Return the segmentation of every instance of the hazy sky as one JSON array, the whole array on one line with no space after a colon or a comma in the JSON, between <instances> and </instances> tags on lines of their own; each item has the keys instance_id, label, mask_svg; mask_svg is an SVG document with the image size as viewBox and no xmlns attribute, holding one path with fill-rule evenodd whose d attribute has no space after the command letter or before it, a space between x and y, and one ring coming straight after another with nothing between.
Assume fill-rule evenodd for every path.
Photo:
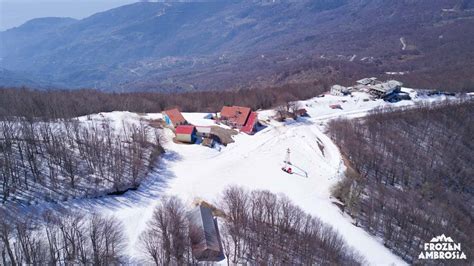
<instances>
[{"instance_id":1,"label":"hazy sky","mask_svg":"<svg viewBox=\"0 0 474 266\"><path fill-rule=\"evenodd\" d=\"M83 18L91 15L95 13L138 1L139 0L0 0L0 31L18 26L31 19L41 17L64 17Z\"/></svg>"}]
</instances>

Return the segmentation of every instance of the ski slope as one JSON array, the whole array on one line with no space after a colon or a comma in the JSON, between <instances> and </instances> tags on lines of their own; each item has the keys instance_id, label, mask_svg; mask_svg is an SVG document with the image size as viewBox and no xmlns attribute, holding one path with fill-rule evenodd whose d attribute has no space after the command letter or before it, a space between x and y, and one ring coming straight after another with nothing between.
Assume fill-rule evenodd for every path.
<instances>
[{"instance_id":1,"label":"ski slope","mask_svg":"<svg viewBox=\"0 0 474 266\"><path fill-rule=\"evenodd\" d=\"M390 264L388 263L404 264L401 260L393 255L380 243L371 236L352 224L350 219L344 216L336 206L330 202L330 187L337 182L343 170L338 149L321 130L309 121L305 121L284 125L271 125L254 136L238 135L235 143L231 144L223 151L219 153L212 150L202 151L202 147L171 144L167 147L177 152L181 158L169 164L170 169L176 177L169 181L167 191L171 194L180 195L185 201L190 202L197 197L212 202L217 202L220 192L230 185L237 185L252 189L265 189L277 193L283 193L299 206L309 213L332 225L345 239L348 244L358 250L372 265ZM291 158L295 174L290 175L280 170L287 148L291 148ZM324 146L324 155L318 146L318 138Z\"/></svg>"},{"instance_id":2,"label":"ski slope","mask_svg":"<svg viewBox=\"0 0 474 266\"><path fill-rule=\"evenodd\" d=\"M253 136L239 134L234 137L235 142L220 150L194 145L177 144L172 141L173 133L168 129L162 130L166 152L158 167L140 187L137 191L130 191L121 196L109 196L98 199L85 199L66 202L63 206L69 208L76 208L117 217L125 226L125 234L129 240L127 249L134 262L139 262L142 257L139 242L139 235L144 229L161 197L165 195L176 195L189 204L196 199L203 199L210 202L218 203L222 190L231 185L236 185L251 189L264 189L276 193L282 193L307 212L329 224L341 234L347 243L362 255L370 265L405 265L406 263L386 249L380 240L352 224L351 218L343 214L332 202L330 195L330 188L341 179L344 169L339 150L324 132L325 124L328 120L340 117L361 117L373 109L385 106L406 106L413 105L417 102L433 102L445 100L445 96L423 98L391 104L378 100L363 101L369 97L363 93L356 93L354 97L340 97L328 95L322 98L315 98L300 102L302 107L306 108L311 117L283 123L272 120L273 110L259 111L259 119L267 122L267 126ZM113 112L94 115L87 118L93 120L108 119L113 120L118 128L123 122L136 123L141 119L159 119L162 114L148 114L142 115L126 112ZM213 125L214 121L205 118L206 113L183 113L186 119L196 125ZM286 152L290 147L294 173L290 175L281 170ZM333 103L341 104L343 110L328 108Z\"/></svg>"}]
</instances>

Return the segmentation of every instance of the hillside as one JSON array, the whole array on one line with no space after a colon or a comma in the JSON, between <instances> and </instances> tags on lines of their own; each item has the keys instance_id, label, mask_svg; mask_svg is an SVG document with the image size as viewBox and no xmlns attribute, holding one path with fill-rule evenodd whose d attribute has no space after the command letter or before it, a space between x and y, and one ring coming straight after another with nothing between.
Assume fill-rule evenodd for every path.
<instances>
[{"instance_id":1,"label":"hillside","mask_svg":"<svg viewBox=\"0 0 474 266\"><path fill-rule=\"evenodd\" d=\"M150 135L159 137L158 145L163 145L165 152L154 168L139 173L148 173L146 177L138 177L139 186L121 195L107 195L99 189L94 196L77 193L72 197L63 188L64 198L59 198L53 193L54 201L37 197L32 201L26 198L37 187L31 186L25 188L20 179L12 179L16 189L10 191L0 210L9 213L19 211L34 220L35 215L40 215L39 222L23 230L37 230L30 240L41 239L41 232L50 233L65 227L81 234L92 234L84 226L92 228L95 223L103 224L113 232L120 231L110 245L117 246L117 253L103 259L108 260L117 259L126 264L144 263L147 257L142 248L144 233L149 232L156 212L166 207L167 198L176 197L183 203L178 204L180 212L192 205L192 201L203 200L214 204L231 213L231 198L222 201L223 193L231 193L233 186L243 187L243 198L249 199L248 206L258 203L257 199L265 196L278 200L278 212L291 211L292 215L279 215L278 221L293 224L292 230L304 224L296 222L311 218L311 227L318 232L311 235L311 243L323 251L308 261L336 262L368 263L374 265L392 263L403 265L404 261L393 253L376 237L367 233L349 216L339 209L341 203L331 196L331 188L344 178L346 168L338 148L325 133L327 123L336 118L352 118L363 117L376 108L389 111L416 107L420 104L440 105L445 101L456 103L460 98L454 97L417 95L416 91L404 88L414 99L391 104L381 100L369 100L369 95L363 92L354 92L353 96L332 96L318 97L298 102L308 110L309 117L279 122L273 118L277 112L273 109L259 111L259 119L265 125L255 135L237 134L228 146L218 146L213 149L199 145L180 144L173 140L174 134L171 129L158 127L154 123L163 116L159 113L108 112L79 117L76 123L81 126L64 126L71 131L72 140L64 142L62 151L78 147L77 157L82 154L86 159L73 161L86 164L77 171L86 172L92 176L103 176L95 169L105 168L106 185L116 184L116 179L128 184L132 175L121 176L119 171L112 171L116 154L137 154L129 147L141 143L140 136ZM50 154L59 156L59 162L66 162L74 153L48 153L46 138L52 147L59 135L67 139L67 133L48 134L49 125L44 125L32 128L43 135L33 143L30 136L22 141L15 140L11 153L3 152L5 162L13 159L19 162L0 165L8 172L7 165L16 165L20 172L14 176L21 176L20 150L34 150L35 144L44 142L46 146L36 145L38 152L33 156L24 156L44 166L37 169L46 173L50 172L45 165ZM256 247L250 251L250 246L243 245L237 253L230 251L229 256L234 260L253 260L238 254L253 254L255 261L265 261L259 254L266 252L282 257L272 257L277 261L287 261L284 251L259 248L266 235L256 233L254 226L260 226L255 218L257 207L241 214L253 217L251 227L239 227L246 233L239 236L240 241ZM225 127L208 118L209 113L182 113L188 122L197 125ZM227 226L240 226L228 217L219 219L223 237L235 237L235 232L229 231ZM291 148L291 158L294 174L290 175L281 170L287 148ZM1 128L4 135L0 147L8 147L9 139L4 136L12 132L6 125L19 124L12 120ZM67 167L59 171L57 181L69 187L70 180L60 178L72 168ZM25 231L7 230L10 241L14 243L15 236L21 238ZM136 160L121 162L126 172L132 173ZM0 223L1 228L9 228L14 222L22 225L22 219L9 218L7 223ZM105 163L88 159L98 152L105 152ZM36 172L31 163L25 162L25 174ZM141 150L142 158L148 158L148 149L154 146L144 145ZM291 233L287 235L271 234L272 238L296 236ZM28 133L29 122L25 121L21 132ZM140 125L139 130L127 129L128 125ZM329 108L333 104L339 104L343 110ZM117 144L107 150L106 142L113 142ZM253 232L263 240L254 239L249 232ZM84 239L85 248L90 248L89 239ZM88 187L86 175L81 186ZM8 242L0 242L0 249L5 247ZM92 259L89 254L84 254L84 260ZM281 217L295 217L292 222ZM11 244L21 253L22 247ZM52 224L49 232L44 224ZM304 252L304 247L292 251ZM97 143L92 145L85 137ZM128 135L116 135L122 131ZM78 128L79 133L74 133L74 128ZM296 262L300 256L290 260Z\"/></svg>"},{"instance_id":2,"label":"hillside","mask_svg":"<svg viewBox=\"0 0 474 266\"><path fill-rule=\"evenodd\" d=\"M474 14L472 1L437 0L408 1L348 0L328 0L312 1L306 0L292 2L278 1L274 2L234 1L163 3L137 3L102 12L81 20L62 18L35 19L21 26L0 33L1 43L1 66L9 71L1 73L9 83L0 85L21 84L22 80L12 81L18 71L41 86L50 85L68 88L90 87L123 91L147 90L152 91L180 91L262 87L299 82L311 82L364 75L382 75L387 72L404 72L396 77L414 87L464 89L473 88L473 59Z\"/></svg>"},{"instance_id":3,"label":"hillside","mask_svg":"<svg viewBox=\"0 0 474 266\"><path fill-rule=\"evenodd\" d=\"M463 251L469 259L473 253L473 246L472 220L474 211L473 171L472 163L474 159L472 141L474 122L471 115L474 110L474 102L467 102L456 106L448 105L433 107L427 106L419 109L372 114L362 119L332 121L329 127L331 135L353 168L335 192L336 196L346 203L348 213L366 230L381 237L385 245L410 263L420 263L417 252L421 244L434 235L446 234L463 243Z\"/></svg>"}]
</instances>

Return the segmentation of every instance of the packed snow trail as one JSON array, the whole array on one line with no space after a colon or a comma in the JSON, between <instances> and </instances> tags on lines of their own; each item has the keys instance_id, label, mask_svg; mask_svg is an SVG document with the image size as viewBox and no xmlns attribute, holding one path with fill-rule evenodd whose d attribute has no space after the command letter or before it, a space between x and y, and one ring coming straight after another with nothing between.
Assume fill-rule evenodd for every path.
<instances>
[{"instance_id":1,"label":"packed snow trail","mask_svg":"<svg viewBox=\"0 0 474 266\"><path fill-rule=\"evenodd\" d=\"M338 172L341 157L337 148L328 137L323 134L311 121L307 120L301 123L297 122L287 125L276 125L277 130L271 126L253 136L239 134L236 138L236 142L220 153L216 155L213 150L203 151L203 147L191 145L178 145L170 142L167 148L181 154L181 160L170 163L169 167L176 177L168 182L167 194L178 195L186 202L192 202L196 197L213 202L217 202L221 192L230 185L242 186L248 189L261 189L284 194L304 210L334 227L343 237L347 243L365 257L368 262L373 265L390 264L405 264L402 260L395 256L372 236L352 224L350 218L346 217L330 200L330 189L339 179ZM292 162L308 172L308 177L294 174L289 175L280 169L287 147L291 147ZM316 144L319 138L325 148L324 156Z\"/></svg>"},{"instance_id":2,"label":"packed snow trail","mask_svg":"<svg viewBox=\"0 0 474 266\"><path fill-rule=\"evenodd\" d=\"M340 211L332 202L330 196L330 188L339 181L344 169L338 148L322 130L326 121L338 117L357 117L365 115L371 109L382 106L402 106L413 105L414 101L405 101L394 104L389 104L382 101L363 101L367 95L357 94L354 98L329 96L301 101L311 117L300 119L296 122L280 123L270 119L266 128L252 136L240 134L234 137L235 143L230 144L220 151L202 146L177 144L172 141L173 133L168 129L163 130L166 152L158 167L136 191L130 191L121 196L106 196L99 199L80 199L61 203L63 207L116 216L125 226L125 234L128 239L127 253L132 257L134 263L139 263L143 257L139 243L139 235L145 230L147 222L151 219L154 208L165 195L176 195L189 204L197 198L217 203L223 190L232 184L251 189L260 189L284 194L302 209L330 225L339 232L346 242L364 257L370 265L407 264L386 248L380 240L352 224L352 220ZM126 112L113 112L93 115L82 121L109 119L114 121L116 127L120 127L123 121L136 124L141 119L159 119L162 114L150 114L142 115ZM291 160L300 170L306 172L308 177L295 174L290 175L281 170L285 152L291 148ZM197 125L213 125L214 121L203 118L208 114L198 113L184 113L185 118L190 122ZM259 111L259 119L266 120L274 114L273 110ZM336 102L341 104L344 110L333 110L327 106ZM441 101L444 97L436 97L416 101Z\"/></svg>"}]
</instances>

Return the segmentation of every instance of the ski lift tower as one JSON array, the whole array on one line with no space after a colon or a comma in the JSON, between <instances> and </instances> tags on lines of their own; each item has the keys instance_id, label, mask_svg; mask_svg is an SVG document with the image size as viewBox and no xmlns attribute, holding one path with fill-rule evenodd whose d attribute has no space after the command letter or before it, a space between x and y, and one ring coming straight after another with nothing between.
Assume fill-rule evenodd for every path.
<instances>
[{"instance_id":1,"label":"ski lift tower","mask_svg":"<svg viewBox=\"0 0 474 266\"><path fill-rule=\"evenodd\" d=\"M284 171L290 174L292 174L292 170L290 166L291 164L290 157L290 153L291 153L289 148L288 147L286 154L286 156L284 162L285 164L283 168L281 169Z\"/></svg>"},{"instance_id":2,"label":"ski lift tower","mask_svg":"<svg viewBox=\"0 0 474 266\"><path fill-rule=\"evenodd\" d=\"M284 160L285 164L290 165L291 165L290 157L290 153L291 153L289 148L288 148L286 153L285 162Z\"/></svg>"}]
</instances>

